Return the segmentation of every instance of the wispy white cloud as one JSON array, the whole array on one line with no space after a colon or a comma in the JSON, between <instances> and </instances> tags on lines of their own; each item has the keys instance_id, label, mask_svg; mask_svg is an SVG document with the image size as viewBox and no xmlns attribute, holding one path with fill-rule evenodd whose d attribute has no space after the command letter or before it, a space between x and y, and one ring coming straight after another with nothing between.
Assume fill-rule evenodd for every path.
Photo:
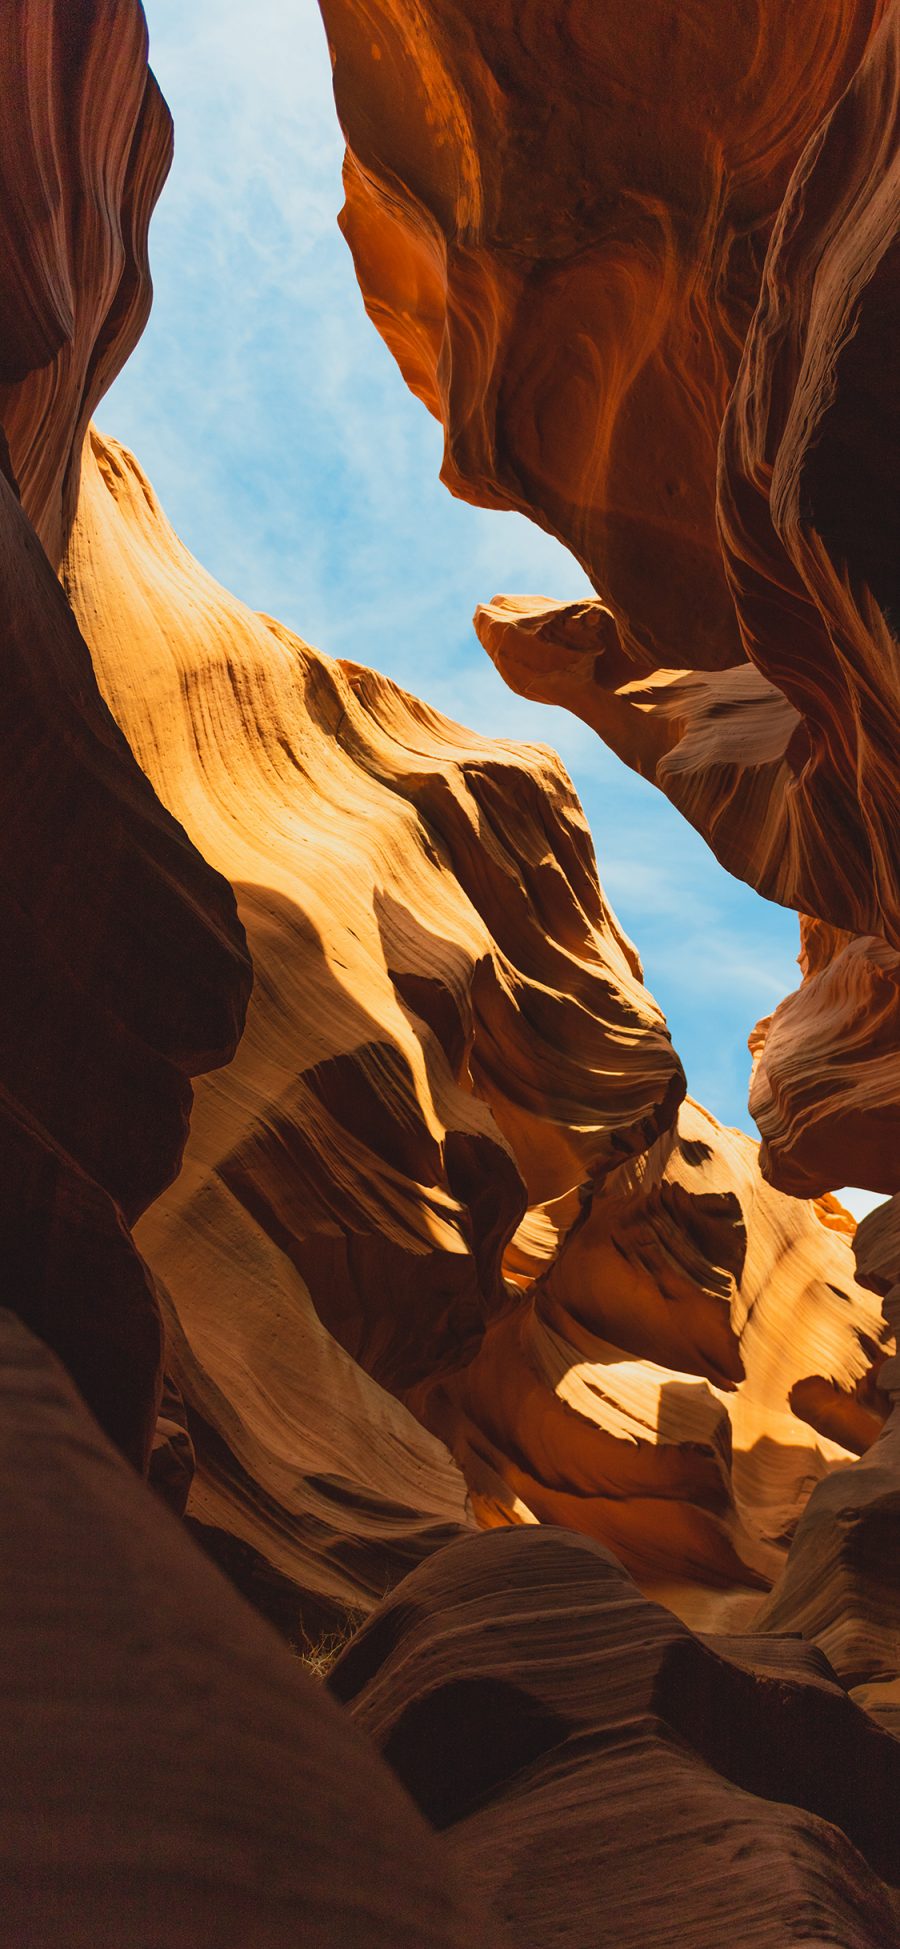
<instances>
[{"instance_id":1,"label":"wispy white cloud","mask_svg":"<svg viewBox=\"0 0 900 1949\"><path fill-rule=\"evenodd\" d=\"M439 482L441 431L408 392L365 314L348 253L337 230L342 144L331 95L329 59L314 0L146 0L153 64L176 120L176 161L150 236L157 299L145 338L99 413L100 424L135 447L184 540L214 574L254 606L275 614L325 650L373 664L479 731L556 745L575 780L593 828L603 882L644 958L648 981L665 1007L693 1089L725 1120L746 1126L747 1028L796 982L796 921L729 878L661 795L623 768L577 720L512 696L483 654L469 624L474 604L504 589L574 598L588 587L569 554L527 521L455 503Z\"/></svg>"}]
</instances>

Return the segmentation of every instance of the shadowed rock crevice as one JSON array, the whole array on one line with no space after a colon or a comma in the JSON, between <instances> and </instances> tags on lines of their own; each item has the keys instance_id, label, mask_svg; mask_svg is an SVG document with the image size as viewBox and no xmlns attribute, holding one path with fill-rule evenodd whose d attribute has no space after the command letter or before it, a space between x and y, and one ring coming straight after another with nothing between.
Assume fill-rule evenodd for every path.
<instances>
[{"instance_id":1,"label":"shadowed rock crevice","mask_svg":"<svg viewBox=\"0 0 900 1949\"><path fill-rule=\"evenodd\" d=\"M533 1762L563 1741L568 1729L564 1718L542 1707L517 1685L500 1679L460 1678L425 1694L408 1705L393 1724L381 1748L383 1756L438 1832L476 1811Z\"/></svg>"}]
</instances>

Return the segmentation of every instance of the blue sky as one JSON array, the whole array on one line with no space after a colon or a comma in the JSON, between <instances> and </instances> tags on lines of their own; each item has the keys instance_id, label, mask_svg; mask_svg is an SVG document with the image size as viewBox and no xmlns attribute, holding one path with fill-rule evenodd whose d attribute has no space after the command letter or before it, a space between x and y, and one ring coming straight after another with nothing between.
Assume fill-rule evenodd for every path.
<instances>
[{"instance_id":1,"label":"blue sky","mask_svg":"<svg viewBox=\"0 0 900 1949\"><path fill-rule=\"evenodd\" d=\"M337 229L342 151L323 30L314 0L145 0L153 66L176 120L176 161L150 231L155 303L144 339L97 414L101 427L135 449L182 538L208 569L248 603L275 615L321 649L375 666L479 731L541 740L557 747L575 781L592 826L603 884L643 957L647 981L666 1011L692 1090L720 1119L748 1130L746 1036L752 1024L796 984L797 921L730 877L663 797L624 768L590 731L565 713L518 700L502 683L476 640L470 620L475 604L501 590L572 598L589 587L570 555L520 516L473 509L454 500L440 483L441 431L407 389L363 309L349 253Z\"/></svg>"}]
</instances>

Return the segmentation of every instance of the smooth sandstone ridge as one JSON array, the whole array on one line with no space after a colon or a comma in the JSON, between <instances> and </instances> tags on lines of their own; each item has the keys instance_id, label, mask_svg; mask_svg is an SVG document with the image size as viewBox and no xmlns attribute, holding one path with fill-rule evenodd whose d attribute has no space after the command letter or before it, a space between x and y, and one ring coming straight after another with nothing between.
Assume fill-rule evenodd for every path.
<instances>
[{"instance_id":1,"label":"smooth sandstone ridge","mask_svg":"<svg viewBox=\"0 0 900 1949\"><path fill-rule=\"evenodd\" d=\"M883 1336L879 1305L855 1281L849 1241L816 1206L789 1201L760 1180L755 1147L689 1104L662 1017L601 891L583 815L553 754L475 738L369 671L332 661L228 595L189 557L133 457L92 430L63 577L110 707L162 798L236 890L257 976L245 1034L233 1064L199 1086L183 1171L140 1225L140 1246L166 1299L170 1372L183 1394L198 1461L188 1512L233 1569L235 1542L251 1554L248 1588L298 1592L306 1621L343 1605L368 1610L400 1573L471 1522L558 1520L612 1545L647 1586L663 1585L691 1613L705 1591L763 1593L782 1570L787 1540L815 1480L875 1438L882 1421L868 1378Z\"/></svg>"},{"instance_id":2,"label":"smooth sandstone ridge","mask_svg":"<svg viewBox=\"0 0 900 1949\"><path fill-rule=\"evenodd\" d=\"M235 885L257 972L246 1031L235 1063L196 1098L189 1155L175 1189L141 1227L141 1247L168 1299L173 1372L213 1441L199 1437L198 1515L239 1535L283 1572L316 1589L306 1556L319 1557L323 1594L370 1604L392 1575L465 1519L462 1482L445 1451L388 1398L465 1359L503 1298L500 1255L528 1205L607 1172L669 1126L685 1085L660 1012L642 985L638 960L602 899L583 815L553 755L475 740L372 673L330 661L220 590L179 544L134 460L93 433L63 580L89 637L99 679L131 745L169 805Z\"/></svg>"}]
</instances>

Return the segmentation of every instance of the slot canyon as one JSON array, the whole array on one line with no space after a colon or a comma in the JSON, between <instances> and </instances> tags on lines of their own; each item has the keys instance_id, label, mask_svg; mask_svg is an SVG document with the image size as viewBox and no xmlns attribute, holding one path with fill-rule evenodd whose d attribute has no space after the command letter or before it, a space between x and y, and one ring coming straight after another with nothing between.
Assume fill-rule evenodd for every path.
<instances>
[{"instance_id":1,"label":"slot canyon","mask_svg":"<svg viewBox=\"0 0 900 1949\"><path fill-rule=\"evenodd\" d=\"M798 916L799 982L745 1029L752 1136L704 1106L602 881L607 843L552 745L465 728L449 713L424 628L416 691L231 595L177 535L142 459L95 420L151 317L151 220L171 166L174 134L140 0L5 0L0 13L0 616L4 660L1 1326L2 1949L760 1949L900 1949L900 512L900 0L541 0L319 0L344 154L341 228L368 321L441 438L443 489L475 509L514 512L570 553L590 596L492 592L467 561L478 658L520 699L579 719L589 766L657 791L708 852L711 872ZM858 1223L843 1189L870 1194Z\"/></svg>"}]
</instances>

